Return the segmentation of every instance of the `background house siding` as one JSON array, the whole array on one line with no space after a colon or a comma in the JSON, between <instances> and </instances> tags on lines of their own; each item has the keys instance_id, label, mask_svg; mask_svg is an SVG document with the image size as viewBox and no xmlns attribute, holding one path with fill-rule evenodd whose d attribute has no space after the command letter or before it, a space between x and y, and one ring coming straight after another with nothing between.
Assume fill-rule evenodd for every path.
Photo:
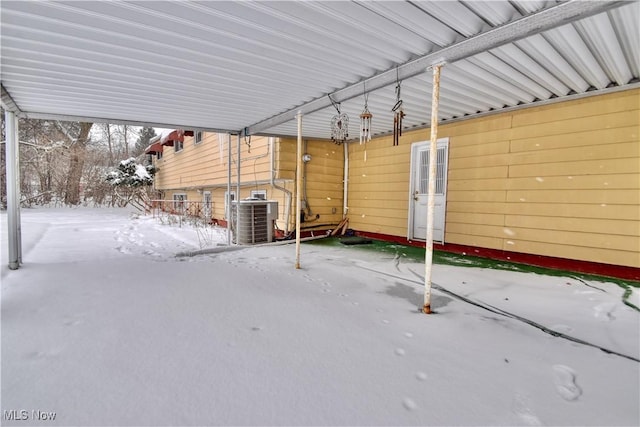
<instances>
[{"instance_id":1,"label":"background house siding","mask_svg":"<svg viewBox=\"0 0 640 427\"><path fill-rule=\"evenodd\" d=\"M636 267L640 267L640 90L632 90L532 108L440 126L438 138L449 137L450 144L445 242L503 250ZM392 146L391 137L377 138L366 145L368 161L364 162L364 145L349 144L349 215L352 227L362 231L406 237L409 207L410 149L412 142L429 140L429 129L404 133L397 147Z\"/></svg>"},{"instance_id":2,"label":"background house siding","mask_svg":"<svg viewBox=\"0 0 640 427\"><path fill-rule=\"evenodd\" d=\"M202 201L202 195L196 191L212 191L212 217L217 220L226 220L224 195L227 190L228 143L225 134L221 145L216 133L205 133L202 143L195 145L191 137L185 138L183 151L175 153L173 147L165 147L163 158L155 163L161 169L156 176L155 188L163 191L166 199L172 199L174 193L187 193L189 201ZM270 185L271 167L270 138L253 136L248 146L249 139L241 138L241 189L238 199L248 198L252 190L266 190L268 200L277 200L279 211L277 226L280 230L292 231L295 227L295 189L297 140L274 138L275 184L291 192L291 197L287 197L286 192ZM306 198L311 211L302 227L323 226L328 229L342 220L344 164L343 148L328 141L305 141L306 153L311 155L311 161L306 164ZM237 136L231 136L232 165L231 169L232 192L237 192Z\"/></svg>"}]
</instances>

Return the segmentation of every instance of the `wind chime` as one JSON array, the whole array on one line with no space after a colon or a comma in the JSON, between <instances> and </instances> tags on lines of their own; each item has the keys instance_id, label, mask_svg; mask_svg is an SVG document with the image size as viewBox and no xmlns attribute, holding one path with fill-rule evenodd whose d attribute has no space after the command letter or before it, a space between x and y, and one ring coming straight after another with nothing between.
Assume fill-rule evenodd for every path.
<instances>
[{"instance_id":1,"label":"wind chime","mask_svg":"<svg viewBox=\"0 0 640 427\"><path fill-rule=\"evenodd\" d=\"M366 162L367 158L366 145L367 142L371 141L371 127L372 115L368 109L368 95L366 92L366 85L364 91L364 109L360 116L360 144L365 144L364 155L364 161Z\"/></svg>"},{"instance_id":2,"label":"wind chime","mask_svg":"<svg viewBox=\"0 0 640 427\"><path fill-rule=\"evenodd\" d=\"M348 137L348 125L349 119L347 113L341 113L340 108L340 103L335 103L329 95L329 98L337 112L337 114L331 118L331 138L335 144L340 145L346 141Z\"/></svg>"},{"instance_id":3,"label":"wind chime","mask_svg":"<svg viewBox=\"0 0 640 427\"><path fill-rule=\"evenodd\" d=\"M250 155L251 151L251 135L250 135L247 137L245 133L244 138L244 142L247 146L247 151Z\"/></svg>"},{"instance_id":4,"label":"wind chime","mask_svg":"<svg viewBox=\"0 0 640 427\"><path fill-rule=\"evenodd\" d=\"M400 82L401 81L397 80L397 84L395 89L396 93L396 104L392 107L392 112L394 112L394 118L393 141L393 145L395 146L399 145L399 138L402 134L402 120L405 115L402 106L403 102L401 99L401 89Z\"/></svg>"}]
</instances>

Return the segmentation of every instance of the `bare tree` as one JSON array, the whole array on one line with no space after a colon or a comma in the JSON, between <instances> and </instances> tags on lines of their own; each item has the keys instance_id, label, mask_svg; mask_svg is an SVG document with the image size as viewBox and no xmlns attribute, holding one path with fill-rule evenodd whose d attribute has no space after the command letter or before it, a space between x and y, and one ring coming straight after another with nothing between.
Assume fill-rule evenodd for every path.
<instances>
[{"instance_id":1,"label":"bare tree","mask_svg":"<svg viewBox=\"0 0 640 427\"><path fill-rule=\"evenodd\" d=\"M67 179L67 183L64 200L65 204L74 205L80 204L81 200L80 195L81 191L82 177L83 170L86 157L87 145L90 131L93 123L80 122L76 125L66 129L60 122L56 122L58 128L67 138L70 142L70 153L68 174Z\"/></svg>"},{"instance_id":2,"label":"bare tree","mask_svg":"<svg viewBox=\"0 0 640 427\"><path fill-rule=\"evenodd\" d=\"M95 205L112 204L117 201L116 192L113 186L105 182L105 178L114 165L125 158L127 153L131 154L134 149L129 140L133 138L138 138L140 130L136 127L116 125L102 125L94 133L92 123L50 121L21 118L19 122L20 182L23 205L46 204L53 202L74 205L91 203ZM0 208L6 207L5 148L1 145L0 154ZM2 125L2 133L4 136L4 114L0 114Z\"/></svg>"}]
</instances>

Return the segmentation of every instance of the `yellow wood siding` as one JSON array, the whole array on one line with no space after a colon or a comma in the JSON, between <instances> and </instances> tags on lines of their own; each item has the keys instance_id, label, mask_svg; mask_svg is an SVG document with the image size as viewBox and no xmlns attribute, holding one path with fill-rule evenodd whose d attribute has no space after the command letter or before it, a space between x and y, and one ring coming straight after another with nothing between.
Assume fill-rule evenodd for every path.
<instances>
[{"instance_id":1,"label":"yellow wood siding","mask_svg":"<svg viewBox=\"0 0 640 427\"><path fill-rule=\"evenodd\" d=\"M342 219L344 166L344 160L343 147L324 140L304 140L304 154L311 155L311 160L302 166L306 172L306 194L308 206L311 210L311 215L307 212L306 220L302 227L311 227L315 225L336 224ZM296 162L297 140L292 138L284 139L280 141L277 159L277 178L282 179L295 180L296 174ZM295 211L295 190L293 194ZM291 219L295 222L295 215Z\"/></svg>"},{"instance_id":2,"label":"yellow wood siding","mask_svg":"<svg viewBox=\"0 0 640 427\"><path fill-rule=\"evenodd\" d=\"M225 134L221 145L216 133L205 133L202 143L195 145L192 138L185 138L184 149L176 153L172 147L165 147L164 157L155 163L159 168L155 183L156 189L164 191L167 198L171 198L173 193L188 192L190 201L197 195L199 202L202 197L196 190L212 192L212 217L216 219L225 219L225 201L224 197L227 187L228 142ZM274 177L276 185L292 192L290 201L285 192L270 185L271 175L271 154L269 150L269 137L252 137L250 147L245 139L241 139L241 189L239 199L249 197L251 190L267 190L267 199L278 201L279 212L277 226L282 229L292 230L295 225L295 195L296 147L297 143L295 139L276 139L273 145L276 170ZM344 163L343 148L327 141L306 141L307 151L313 159L306 164L306 194L312 217L302 226L327 225L337 224L342 219ZM237 192L237 136L232 136L231 142L232 166L231 171L232 191ZM286 212L290 212L288 225L286 225Z\"/></svg>"},{"instance_id":3,"label":"yellow wood siding","mask_svg":"<svg viewBox=\"0 0 640 427\"><path fill-rule=\"evenodd\" d=\"M449 163L445 242L635 267L640 267L640 90L629 90L442 125L439 129L439 138L449 137ZM391 137L377 138L366 145L368 162L364 162L364 145L350 144L349 197L348 205L353 227L360 230L406 237L409 208L410 143L429 140L429 129L407 132L400 138L400 146L392 146Z\"/></svg>"},{"instance_id":4,"label":"yellow wood siding","mask_svg":"<svg viewBox=\"0 0 640 427\"><path fill-rule=\"evenodd\" d=\"M213 185L227 185L228 144L225 134L221 145L217 133L204 133L202 142L194 145L192 136L185 138L183 151L176 152L172 146L164 147L163 158L155 163L160 169L156 177L155 184L157 189L162 190L182 188L200 188ZM270 166L269 137L252 137L250 148L243 138L241 142L241 182L245 185L268 182L270 178ZM232 182L237 182L237 137L233 135L231 139L232 169Z\"/></svg>"}]
</instances>

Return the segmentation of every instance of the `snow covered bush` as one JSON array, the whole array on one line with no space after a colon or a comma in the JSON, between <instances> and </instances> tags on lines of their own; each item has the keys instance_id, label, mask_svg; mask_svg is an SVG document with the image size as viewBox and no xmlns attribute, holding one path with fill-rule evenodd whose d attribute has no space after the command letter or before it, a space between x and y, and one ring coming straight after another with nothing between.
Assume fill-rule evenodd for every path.
<instances>
[{"instance_id":1,"label":"snow covered bush","mask_svg":"<svg viewBox=\"0 0 640 427\"><path fill-rule=\"evenodd\" d=\"M145 166L136 162L135 158L132 157L120 162L116 169L108 172L104 180L113 186L115 196L118 201L118 205L125 206L130 203L142 210L148 209L148 197L146 189L153 184L153 177L157 170L154 166L150 165Z\"/></svg>"},{"instance_id":2,"label":"snow covered bush","mask_svg":"<svg viewBox=\"0 0 640 427\"><path fill-rule=\"evenodd\" d=\"M115 186L128 187L134 187L149 186L153 184L153 177L156 171L155 167L151 165L144 166L136 162L135 158L131 157L131 158L121 161L115 170L110 171L105 178L107 182L108 182Z\"/></svg>"}]
</instances>

